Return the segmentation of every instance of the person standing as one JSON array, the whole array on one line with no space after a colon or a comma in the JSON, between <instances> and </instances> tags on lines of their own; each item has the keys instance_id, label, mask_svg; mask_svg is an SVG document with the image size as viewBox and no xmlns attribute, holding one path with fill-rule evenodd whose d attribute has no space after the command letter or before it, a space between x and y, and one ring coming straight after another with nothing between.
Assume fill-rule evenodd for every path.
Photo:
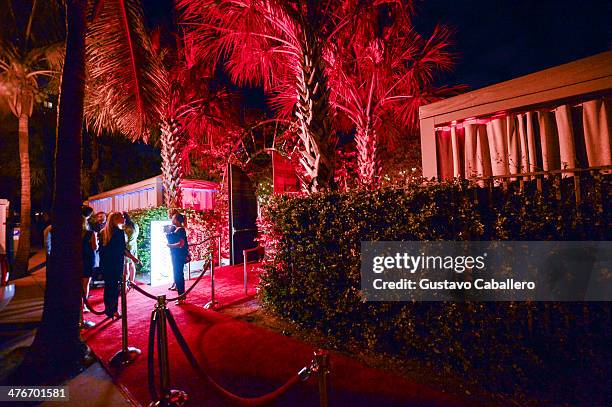
<instances>
[{"instance_id":1,"label":"person standing","mask_svg":"<svg viewBox=\"0 0 612 407\"><path fill-rule=\"evenodd\" d=\"M168 241L167 245L170 249L172 261L174 280L178 294L181 295L185 292L184 269L184 265L187 263L189 255L189 249L185 227L185 216L179 213L174 215L172 218L172 224L176 227L173 232L167 234ZM182 298L176 301L176 305L181 305L186 301Z\"/></svg>"},{"instance_id":2,"label":"person standing","mask_svg":"<svg viewBox=\"0 0 612 407\"><path fill-rule=\"evenodd\" d=\"M100 233L100 265L105 282L104 293L105 315L110 318L117 319L121 317L117 310L118 306L119 287L123 276L124 264L124 257L128 257L138 264L141 262L129 252L126 247L126 239L124 231L120 228L124 221L123 215L118 212L114 212L109 217L107 224Z\"/></svg>"},{"instance_id":3,"label":"person standing","mask_svg":"<svg viewBox=\"0 0 612 407\"><path fill-rule=\"evenodd\" d=\"M100 233L102 229L106 226L107 220L107 216L105 212L99 212L90 218L90 222L92 227L92 230L97 233Z\"/></svg>"},{"instance_id":4,"label":"person standing","mask_svg":"<svg viewBox=\"0 0 612 407\"><path fill-rule=\"evenodd\" d=\"M89 221L94 209L88 206L83 206L82 209L83 224L82 235L82 248L83 270L82 286L84 298L87 298L89 294L89 286L95 261L95 254L98 249L98 243L96 233L92 230ZM81 328L87 328L93 326L92 322L83 320L83 314L81 314ZM88 312L88 310L84 303L82 305L82 313Z\"/></svg>"},{"instance_id":5,"label":"person standing","mask_svg":"<svg viewBox=\"0 0 612 407\"><path fill-rule=\"evenodd\" d=\"M90 217L89 222L91 229L98 235L106 225L107 221L107 216L105 212L99 212ZM96 251L95 254L93 271L92 272L92 277L95 280L101 280L100 258L99 251Z\"/></svg>"},{"instance_id":6,"label":"person standing","mask_svg":"<svg viewBox=\"0 0 612 407\"><path fill-rule=\"evenodd\" d=\"M123 216L125 221L123 229L126 235L126 247L129 252L135 257L137 257L137 241L139 234L139 228L138 224L134 223L127 212L123 212ZM129 285L133 284L135 279L136 270L135 265L131 258L127 257L125 259L125 266L126 280Z\"/></svg>"}]
</instances>

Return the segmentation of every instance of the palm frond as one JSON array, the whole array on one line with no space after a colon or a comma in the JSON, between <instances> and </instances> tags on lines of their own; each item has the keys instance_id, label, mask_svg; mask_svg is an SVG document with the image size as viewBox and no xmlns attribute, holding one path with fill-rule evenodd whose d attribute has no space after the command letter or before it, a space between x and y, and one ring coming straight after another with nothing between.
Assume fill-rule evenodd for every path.
<instances>
[{"instance_id":1,"label":"palm frond","mask_svg":"<svg viewBox=\"0 0 612 407\"><path fill-rule=\"evenodd\" d=\"M158 123L163 113L165 98L164 92L168 89L167 77L159 57L153 53L150 40L144 25L141 5L138 0L105 0L95 20L89 28L86 40L88 77L85 110L86 122L97 131L104 129L118 130L133 139L146 138L149 126Z\"/></svg>"}]
</instances>

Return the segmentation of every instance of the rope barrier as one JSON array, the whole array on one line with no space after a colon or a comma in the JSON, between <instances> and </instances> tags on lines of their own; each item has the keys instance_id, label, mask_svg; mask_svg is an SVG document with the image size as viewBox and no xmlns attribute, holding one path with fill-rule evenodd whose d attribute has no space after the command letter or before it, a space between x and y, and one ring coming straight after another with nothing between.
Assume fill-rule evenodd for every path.
<instances>
[{"instance_id":1,"label":"rope barrier","mask_svg":"<svg viewBox=\"0 0 612 407\"><path fill-rule=\"evenodd\" d=\"M206 272L206 267L203 267L201 274L197 278L193 284L181 295L171 298L165 300L169 302L174 301L181 299L184 299L194 288L199 282L202 278ZM131 287L141 294L153 300L157 300L157 297L151 294L145 290L139 287L135 284L132 284ZM208 260L211 261L213 260Z\"/></svg>"},{"instance_id":2,"label":"rope barrier","mask_svg":"<svg viewBox=\"0 0 612 407\"><path fill-rule=\"evenodd\" d=\"M218 393L238 404L249 406L259 406L270 402L283 394L298 382L308 380L315 367L306 367L298 373L294 375L286 382L281 386L275 390L265 395L256 397L245 397L239 396L226 389L216 382L201 366L195 358L178 327L178 326L169 309L165 309L166 318L175 337L184 354L191 365L200 377L208 381Z\"/></svg>"},{"instance_id":3,"label":"rope barrier","mask_svg":"<svg viewBox=\"0 0 612 407\"><path fill-rule=\"evenodd\" d=\"M170 325L171 330L188 361L199 377L210 383L214 390L224 397L237 404L248 406L258 406L271 402L283 394L296 384L309 379L313 373L318 373L319 379L320 407L328 407L328 389L327 376L329 372L329 355L323 351L317 351L310 365L306 366L275 390L262 396L252 397L243 397L235 394L216 382L198 362L190 349L171 312L166 306L167 302L185 298L199 282L206 272L204 267L202 273L185 293L174 298L167 299L165 295L155 296L134 284L130 286L141 294L156 301L155 307L151 314L148 341L148 354L147 359L148 375L148 389L154 406L182 406L189 399L184 391L170 389L170 373L168 355L168 342L166 322ZM122 331L127 331L127 322L125 280L122 285L122 308L123 314ZM157 349L160 379L160 395L155 384L155 339L157 339ZM127 348L127 335L123 332L122 341L122 349L115 356L131 352L136 349ZM101 315L105 313L97 311L90 306L83 292L83 303L96 315ZM120 360L125 364L134 359L125 357ZM213 261L211 257L210 262L212 273ZM212 281L214 287L214 274L211 273Z\"/></svg>"},{"instance_id":4,"label":"rope barrier","mask_svg":"<svg viewBox=\"0 0 612 407\"><path fill-rule=\"evenodd\" d=\"M156 300L157 300L157 297L140 288L138 285L134 284L130 286L137 292L151 299Z\"/></svg>"},{"instance_id":5,"label":"rope barrier","mask_svg":"<svg viewBox=\"0 0 612 407\"><path fill-rule=\"evenodd\" d=\"M199 282L202 278L206 272L206 267L203 267L201 274L198 276L196 280L184 293L173 298L167 299L168 302L175 301L180 299L184 299L193 289ZM212 258L208 261L212 262Z\"/></svg>"},{"instance_id":6,"label":"rope barrier","mask_svg":"<svg viewBox=\"0 0 612 407\"><path fill-rule=\"evenodd\" d=\"M84 304L92 314L100 316L101 315L105 315L105 311L96 311L94 307L89 303L86 297L86 295L84 291L82 291L82 297Z\"/></svg>"},{"instance_id":7,"label":"rope barrier","mask_svg":"<svg viewBox=\"0 0 612 407\"><path fill-rule=\"evenodd\" d=\"M162 406L166 407L175 406L183 406L188 399L188 395L183 391L170 388L170 374L168 341L165 310L167 302L164 294L157 297L157 302L151 316L151 325L149 333L148 378L148 384L149 390L152 400L151 406ZM157 345L158 367L160 383L160 393L158 394L155 384L155 367L154 363L155 357L154 347L156 334L157 336Z\"/></svg>"}]
</instances>

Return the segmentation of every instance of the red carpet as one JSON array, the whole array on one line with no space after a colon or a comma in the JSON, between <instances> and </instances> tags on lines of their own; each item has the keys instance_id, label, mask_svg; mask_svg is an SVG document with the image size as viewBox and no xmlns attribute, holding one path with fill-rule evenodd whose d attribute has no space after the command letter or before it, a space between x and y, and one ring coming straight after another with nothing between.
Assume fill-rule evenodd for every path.
<instances>
[{"instance_id":1,"label":"red carpet","mask_svg":"<svg viewBox=\"0 0 612 407\"><path fill-rule=\"evenodd\" d=\"M192 292L187 305L180 307L171 305L170 309L195 356L202 365L207 365L216 381L235 394L245 397L260 396L275 389L310 362L314 349L302 342L200 307L210 300L210 277L206 276ZM330 378L330 406L432 406L467 405L466 403L428 387L414 383L388 373L366 367L342 355L331 354L332 371ZM123 386L137 403L147 405L151 401L147 388L147 343L150 317L155 302L132 290L128 295L129 345L142 349L142 355L135 363L121 369L114 369L108 366L108 360L121 346L121 321L111 322L87 313L86 318L99 324L85 334L84 338L98 357L106 366L117 383ZM218 394L207 382L199 378L190 366L168 328L169 334L171 383L173 388L186 391L190 397L189 406L224 406L232 404ZM238 301L244 298L241 267L227 267L216 269L216 297L222 305ZM316 376L307 382L299 383L271 404L277 406L317 406L319 397ZM249 275L249 294L254 294L258 280L257 271L251 265ZM89 302L97 309L102 309L102 289L95 289ZM164 287L143 287L151 293L171 293Z\"/></svg>"}]
</instances>

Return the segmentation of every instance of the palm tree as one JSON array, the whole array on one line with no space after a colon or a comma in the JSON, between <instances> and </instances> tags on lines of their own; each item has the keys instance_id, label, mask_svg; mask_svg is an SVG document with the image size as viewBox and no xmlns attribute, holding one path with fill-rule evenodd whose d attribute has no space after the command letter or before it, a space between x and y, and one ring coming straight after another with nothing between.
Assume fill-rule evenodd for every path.
<instances>
[{"instance_id":1,"label":"palm tree","mask_svg":"<svg viewBox=\"0 0 612 407\"><path fill-rule=\"evenodd\" d=\"M116 131L134 140L148 137L150 127L158 123L164 108L164 91L167 87L166 77L160 59L153 52L149 36L145 28L143 13L140 0L105 0L99 2L92 22L87 31L86 45L88 74L84 115L87 125L99 133L103 130Z\"/></svg>"},{"instance_id":2,"label":"palm tree","mask_svg":"<svg viewBox=\"0 0 612 407\"><path fill-rule=\"evenodd\" d=\"M181 207L181 184L184 162L185 132L194 132L193 138L204 132L209 137L227 127L220 111L215 112L216 102L227 93L223 90L214 90L210 87L211 75L189 63L189 55L192 51L177 39L172 46L162 47L159 42L160 30L155 30L150 36L145 28L143 12L140 2L136 0L106 0L88 34L88 59L89 75L85 114L88 125L99 132L103 129L120 132L132 139L147 139L152 128L157 127L160 131L164 201L168 207Z\"/></svg>"},{"instance_id":3,"label":"palm tree","mask_svg":"<svg viewBox=\"0 0 612 407\"><path fill-rule=\"evenodd\" d=\"M52 241L53 249L47 269L45 300L42 321L31 347L15 378L23 380L28 384L46 379L74 371L83 356L85 348L81 340L78 325L81 302L81 227L82 222L80 214L81 198L81 139L85 78L85 43L87 0L67 0L65 4L66 10L66 49L61 80L56 144L55 185L53 204L54 215Z\"/></svg>"},{"instance_id":4,"label":"palm tree","mask_svg":"<svg viewBox=\"0 0 612 407\"><path fill-rule=\"evenodd\" d=\"M215 64L221 60L225 63L230 76L237 84L263 84L264 88L274 99L273 103L281 113L293 115L299 125L301 177L306 190L313 191L328 189L333 185L336 138L332 129L329 114L329 94L323 56L326 39L340 23L335 14L342 2L332 0L326 1L259 0L244 2L236 0L178 0L177 4L182 13L182 20L187 33L186 38L193 43L201 62Z\"/></svg>"},{"instance_id":5,"label":"palm tree","mask_svg":"<svg viewBox=\"0 0 612 407\"><path fill-rule=\"evenodd\" d=\"M217 140L224 138L232 131L236 115L234 98L225 88L215 85L212 71L193 63L192 57L194 51L190 45L182 42L181 38L173 34L174 44L159 52L163 59L164 73L169 86L164 92L165 104L160 124L162 167L162 175L164 190L164 199L168 207L182 207L182 193L180 185L184 172L190 168L189 153L197 146L211 145Z\"/></svg>"},{"instance_id":6,"label":"palm tree","mask_svg":"<svg viewBox=\"0 0 612 407\"><path fill-rule=\"evenodd\" d=\"M8 13L3 19L3 27L0 31L0 96L6 100L13 114L18 120L19 154L21 182L20 236L16 259L14 276L19 277L27 274L30 252L31 204L31 180L29 150L29 122L35 103L44 97L42 87L51 83L51 76L57 73L54 69L61 54L57 43L58 33L41 32L40 20L48 11L49 6L41 5L33 0L26 26L21 28L10 1L6 5ZM54 25L49 23L48 29Z\"/></svg>"},{"instance_id":7,"label":"palm tree","mask_svg":"<svg viewBox=\"0 0 612 407\"><path fill-rule=\"evenodd\" d=\"M420 105L431 102L442 95L449 95L461 88L437 88L433 86L435 72L449 70L453 65L453 55L449 52L450 34L448 29L438 26L429 38L424 38L415 31L411 20L412 2L395 2L390 4L376 4L364 9L353 28L338 36L334 45L326 55L331 90L331 104L339 112L341 117L349 120L355 133L359 179L363 185L375 187L380 179L384 152L392 150L400 139L414 133L418 126L418 109Z\"/></svg>"},{"instance_id":8,"label":"palm tree","mask_svg":"<svg viewBox=\"0 0 612 407\"><path fill-rule=\"evenodd\" d=\"M100 4L87 35L87 65L88 75L85 105L85 119L88 126L99 134L104 130L120 133L132 140L148 140L152 128L162 122L166 108L166 96L169 86L167 73L158 54L154 52L149 34L145 27L142 5L139 0L104 0ZM176 199L168 193L174 185L180 183L180 173L174 169L170 163L174 155L167 151L174 147L172 122L161 127L162 157L162 175L164 181L166 204L172 206L177 204Z\"/></svg>"}]
</instances>

